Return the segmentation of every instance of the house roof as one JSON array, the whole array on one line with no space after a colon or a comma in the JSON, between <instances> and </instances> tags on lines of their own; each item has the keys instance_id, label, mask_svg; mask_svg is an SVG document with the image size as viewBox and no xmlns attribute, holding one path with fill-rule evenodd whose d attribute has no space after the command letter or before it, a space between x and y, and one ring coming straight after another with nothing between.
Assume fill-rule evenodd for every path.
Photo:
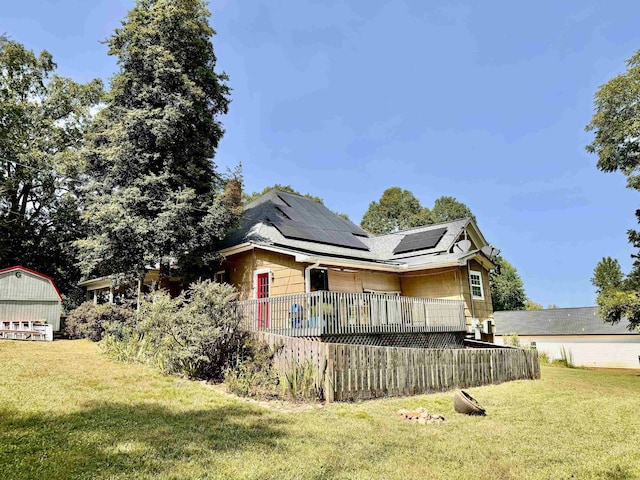
<instances>
[{"instance_id":1,"label":"house roof","mask_svg":"<svg viewBox=\"0 0 640 480\"><path fill-rule=\"evenodd\" d=\"M370 262L400 268L418 268L422 266L433 268L442 264L458 264L475 255L485 258L478 250L453 253L450 249L465 231L473 232L478 249L487 244L474 222L468 218L410 229L379 236L370 235L352 222L341 218L323 205L301 196L276 190L272 190L247 205L239 228L226 237L222 246L222 253L230 253L235 246L249 244L253 246L274 247L291 253L345 259L361 262Z\"/></svg>"},{"instance_id":2,"label":"house roof","mask_svg":"<svg viewBox=\"0 0 640 480\"><path fill-rule=\"evenodd\" d=\"M30 269L22 266L12 266L4 269L0 269L0 274L18 270L20 270L32 275L34 275L49 281L54 288L57 294L61 301L65 301L64 300L53 278L36 271Z\"/></svg>"},{"instance_id":3,"label":"house roof","mask_svg":"<svg viewBox=\"0 0 640 480\"><path fill-rule=\"evenodd\" d=\"M500 311L494 312L495 331L497 335L506 335L514 333L521 335L538 335L545 336L568 335L637 335L637 332L628 330L628 321L624 319L616 324L606 323L598 314L598 307L580 307L576 308L567 308L521 311Z\"/></svg>"}]
</instances>

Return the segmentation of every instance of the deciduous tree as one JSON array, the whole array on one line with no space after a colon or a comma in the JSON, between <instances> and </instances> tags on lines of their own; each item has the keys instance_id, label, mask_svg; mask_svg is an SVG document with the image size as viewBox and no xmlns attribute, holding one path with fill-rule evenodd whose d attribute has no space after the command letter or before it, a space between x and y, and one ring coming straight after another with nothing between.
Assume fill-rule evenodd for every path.
<instances>
[{"instance_id":1,"label":"deciduous tree","mask_svg":"<svg viewBox=\"0 0 640 480\"><path fill-rule=\"evenodd\" d=\"M620 266L619 262L611 257L603 257L594 270L594 274L591 280L592 284L596 287L598 295L611 289L618 290L622 288L624 276Z\"/></svg>"},{"instance_id":2,"label":"deciduous tree","mask_svg":"<svg viewBox=\"0 0 640 480\"><path fill-rule=\"evenodd\" d=\"M498 265L497 269L491 272L490 277L491 296L493 304L494 311L515 310L524 310L527 299L525 292L523 283L516 269L506 260L499 255L494 262Z\"/></svg>"},{"instance_id":3,"label":"deciduous tree","mask_svg":"<svg viewBox=\"0 0 640 480\"><path fill-rule=\"evenodd\" d=\"M597 90L594 101L595 113L585 130L594 132L594 139L585 149L598 155L597 167L604 172L621 172L627 177L627 187L636 190L640 190L640 49L627 62L627 70L608 81ZM640 255L636 252L633 268L628 281L616 286L618 274L612 261L606 265L601 261L594 273L593 281L599 293L597 300L601 315L606 321L616 323L623 317L629 318L630 328L640 327L640 293L637 280L640 276ZM636 230L628 230L628 240L635 248L640 249L640 233ZM635 213L640 222L640 208Z\"/></svg>"},{"instance_id":4,"label":"deciduous tree","mask_svg":"<svg viewBox=\"0 0 640 480\"><path fill-rule=\"evenodd\" d=\"M434 223L446 222L464 218L472 218L475 222L476 218L468 207L463 203L458 201L453 197L447 196L443 196L435 200L434 205L430 213L430 220Z\"/></svg>"},{"instance_id":5,"label":"deciduous tree","mask_svg":"<svg viewBox=\"0 0 640 480\"><path fill-rule=\"evenodd\" d=\"M56 65L47 50L37 54L15 41L0 36L0 267L19 264L41 271L55 278L57 284L67 297L76 290L80 275L71 243L82 235L79 219L78 188L83 166L79 152L83 146L83 135L91 119L91 109L101 100L102 84L98 79L83 85L55 74Z\"/></svg>"},{"instance_id":6,"label":"deciduous tree","mask_svg":"<svg viewBox=\"0 0 640 480\"><path fill-rule=\"evenodd\" d=\"M422 207L418 199L408 190L402 189L398 187L391 187L384 191L382 196L379 201L371 202L367 211L362 218L360 225L363 229L373 234L379 235L427 224L433 223L430 219L429 214L429 210Z\"/></svg>"}]
</instances>

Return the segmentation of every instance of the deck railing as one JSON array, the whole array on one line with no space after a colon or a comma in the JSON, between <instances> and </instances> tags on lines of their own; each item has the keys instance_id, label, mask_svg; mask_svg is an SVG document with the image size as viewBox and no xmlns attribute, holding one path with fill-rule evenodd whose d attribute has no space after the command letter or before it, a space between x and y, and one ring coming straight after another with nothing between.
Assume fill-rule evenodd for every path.
<instances>
[{"instance_id":1,"label":"deck railing","mask_svg":"<svg viewBox=\"0 0 640 480\"><path fill-rule=\"evenodd\" d=\"M238 306L244 327L251 331L264 331L277 334L295 336L316 336L334 334L421 332L453 332L465 330L464 304L461 300L447 300L372 294L320 291L312 293L289 295L252 300L239 301Z\"/></svg>"}]
</instances>

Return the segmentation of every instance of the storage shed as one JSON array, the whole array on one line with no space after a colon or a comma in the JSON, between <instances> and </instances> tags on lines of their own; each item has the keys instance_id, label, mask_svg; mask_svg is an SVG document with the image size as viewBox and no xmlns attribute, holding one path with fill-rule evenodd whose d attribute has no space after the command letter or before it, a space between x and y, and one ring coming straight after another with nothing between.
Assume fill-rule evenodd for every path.
<instances>
[{"instance_id":1,"label":"storage shed","mask_svg":"<svg viewBox=\"0 0 640 480\"><path fill-rule=\"evenodd\" d=\"M52 278L21 266L16 266L0 270L0 322L45 321L52 326L54 331L60 331L60 322L62 298Z\"/></svg>"}]
</instances>

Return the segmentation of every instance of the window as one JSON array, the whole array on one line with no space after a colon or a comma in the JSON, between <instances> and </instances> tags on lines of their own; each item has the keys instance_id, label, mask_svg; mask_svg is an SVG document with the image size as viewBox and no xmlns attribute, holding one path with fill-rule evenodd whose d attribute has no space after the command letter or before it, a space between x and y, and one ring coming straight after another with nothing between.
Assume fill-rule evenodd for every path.
<instances>
[{"instance_id":1,"label":"window","mask_svg":"<svg viewBox=\"0 0 640 480\"><path fill-rule=\"evenodd\" d=\"M328 277L326 269L317 268L313 268L309 270L309 288L310 292L319 291L328 291Z\"/></svg>"},{"instance_id":2,"label":"window","mask_svg":"<svg viewBox=\"0 0 640 480\"><path fill-rule=\"evenodd\" d=\"M227 283L226 271L222 270L215 273L214 278L214 282L217 283Z\"/></svg>"},{"instance_id":3,"label":"window","mask_svg":"<svg viewBox=\"0 0 640 480\"><path fill-rule=\"evenodd\" d=\"M469 275L470 285L472 297L478 299L484 299L483 291L482 278L481 272L469 270Z\"/></svg>"}]
</instances>

